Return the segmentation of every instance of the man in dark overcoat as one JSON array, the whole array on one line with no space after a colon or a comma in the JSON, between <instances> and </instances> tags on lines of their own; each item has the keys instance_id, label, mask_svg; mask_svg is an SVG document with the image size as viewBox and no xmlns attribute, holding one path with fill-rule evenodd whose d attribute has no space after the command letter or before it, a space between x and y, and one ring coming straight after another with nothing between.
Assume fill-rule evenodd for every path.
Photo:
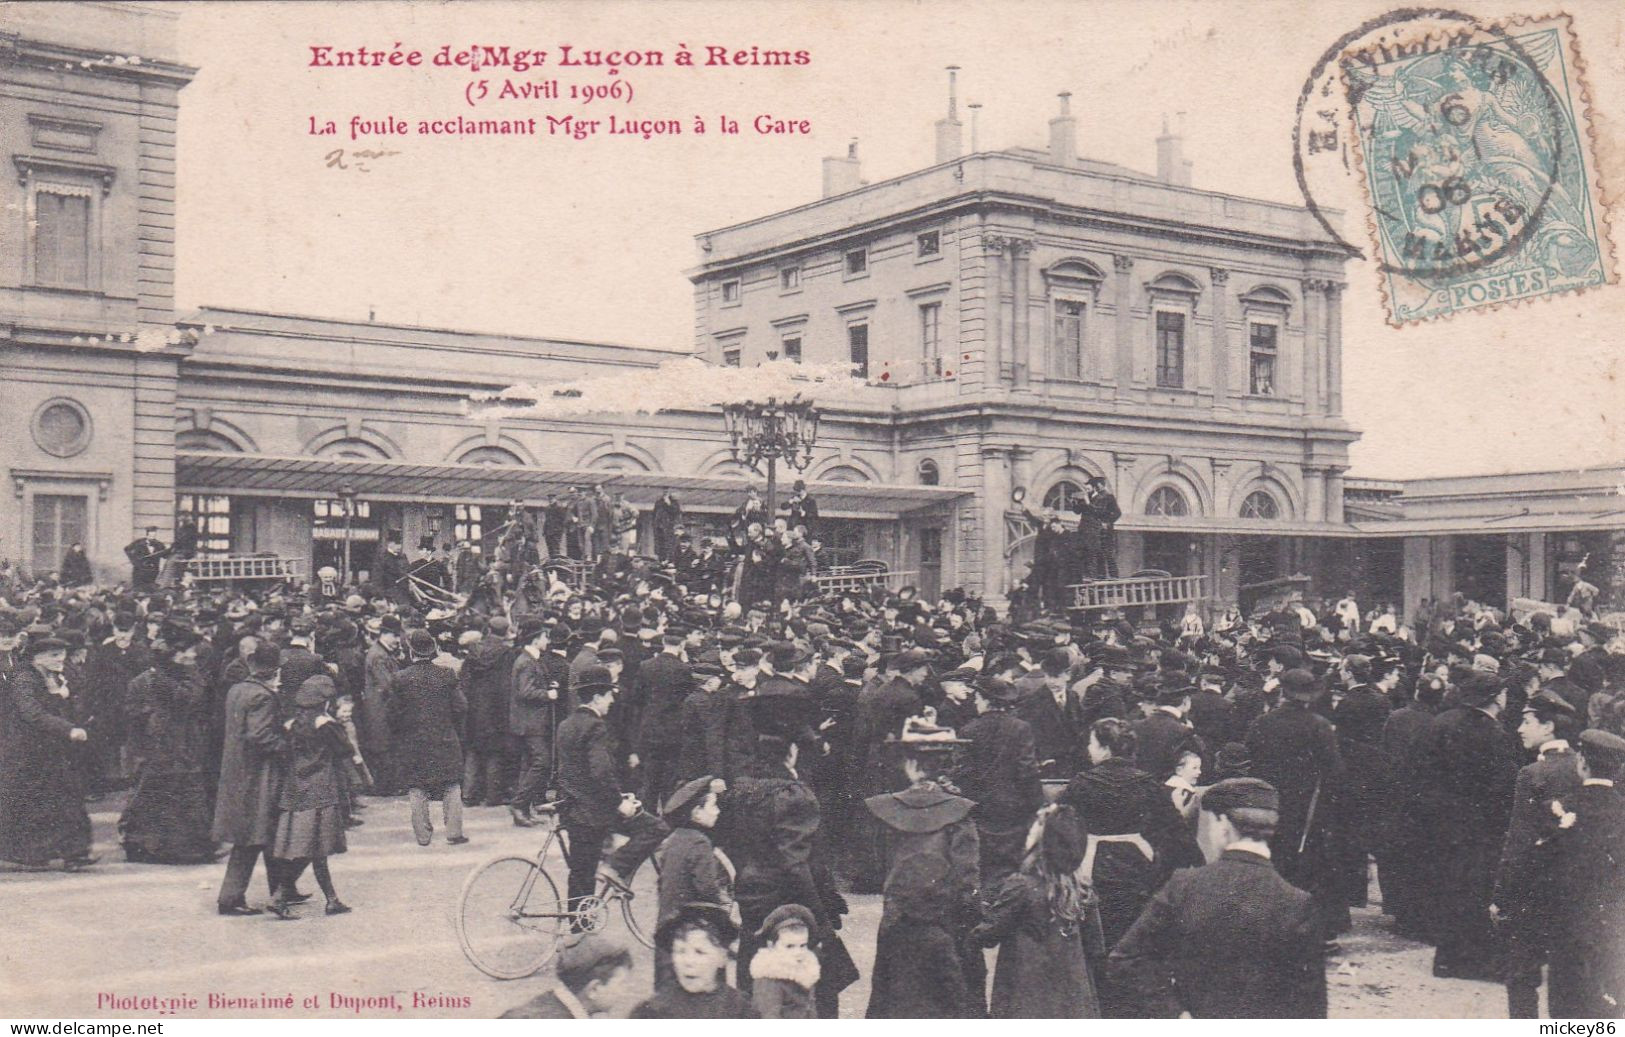
<instances>
[{"instance_id":1,"label":"man in dark overcoat","mask_svg":"<svg viewBox=\"0 0 1625 1037\"><path fill-rule=\"evenodd\" d=\"M1309 707L1320 691L1316 678L1307 669L1289 669L1280 674L1283 703L1253 722L1246 741L1253 774L1279 790L1279 817L1270 843L1272 863L1286 880L1313 895L1320 913L1327 940L1346 930L1350 923L1348 907L1338 888L1332 849L1329 801L1343 774L1343 763L1332 724Z\"/></svg>"},{"instance_id":2,"label":"man in dark overcoat","mask_svg":"<svg viewBox=\"0 0 1625 1037\"><path fill-rule=\"evenodd\" d=\"M1392 795L1382 843L1376 858L1384 912L1394 918L1394 930L1400 935L1426 941L1431 939L1431 906L1427 892L1429 869L1424 850L1429 836L1416 805L1422 786L1417 776L1421 758L1420 747L1439 708L1443 693L1443 684L1426 678L1417 682L1410 704L1391 712L1383 728L1382 749L1392 780Z\"/></svg>"},{"instance_id":3,"label":"man in dark overcoat","mask_svg":"<svg viewBox=\"0 0 1625 1037\"><path fill-rule=\"evenodd\" d=\"M509 729L509 699L514 647L508 636L510 625L506 617L494 616L487 621L485 633L468 651L458 675L468 707L463 733L465 760L462 788L466 803L498 806L508 802L504 771L511 736Z\"/></svg>"},{"instance_id":4,"label":"man in dark overcoat","mask_svg":"<svg viewBox=\"0 0 1625 1037\"><path fill-rule=\"evenodd\" d=\"M459 735L468 706L453 670L433 662L439 650L434 638L426 629L413 629L406 638L410 663L395 674L387 707L392 746L398 766L397 779L407 787L414 835L420 847L429 845L433 832L428 803L431 796L440 796L448 844L460 844L469 841L463 836L461 786L463 759Z\"/></svg>"},{"instance_id":5,"label":"man in dark overcoat","mask_svg":"<svg viewBox=\"0 0 1625 1037\"><path fill-rule=\"evenodd\" d=\"M1382 732L1389 713L1389 699L1371 684L1371 657L1352 652L1340 664L1340 677L1345 683L1345 691L1332 710L1331 720L1337 735L1345 772L1333 798L1334 820L1337 828L1336 857L1341 886L1349 906L1364 907L1368 901L1369 859L1377 847L1391 792L1391 779L1382 747Z\"/></svg>"},{"instance_id":6,"label":"man in dark overcoat","mask_svg":"<svg viewBox=\"0 0 1625 1037\"><path fill-rule=\"evenodd\" d=\"M125 546L124 551L132 566L132 584L136 590L153 590L156 586L162 564L162 559L170 553L170 548L157 538L157 526L148 526L143 535Z\"/></svg>"},{"instance_id":7,"label":"man in dark overcoat","mask_svg":"<svg viewBox=\"0 0 1625 1037\"><path fill-rule=\"evenodd\" d=\"M1030 724L1013 713L1017 690L1011 682L992 676L976 682L975 703L980 715L958 732L968 743L955 771L955 783L964 796L976 804L971 814L977 828L980 860L980 889L992 891L1020 866L1026 837L1037 810L1046 802L1039 773L1035 736Z\"/></svg>"},{"instance_id":8,"label":"man in dark overcoat","mask_svg":"<svg viewBox=\"0 0 1625 1037\"><path fill-rule=\"evenodd\" d=\"M401 665L400 651L403 629L399 617L387 614L379 622L376 641L367 648L363 662L363 681L356 714L359 748L373 776L373 791L379 795L397 795L401 787L396 777L387 716L387 703L394 677Z\"/></svg>"},{"instance_id":9,"label":"man in dark overcoat","mask_svg":"<svg viewBox=\"0 0 1625 1037\"><path fill-rule=\"evenodd\" d=\"M1032 690L1021 698L1016 707L1016 715L1030 725L1035 737L1038 760L1043 777L1068 780L1082 767L1087 738L1081 703L1070 691L1071 656L1063 647L1053 647L1043 656L1040 669L1031 683ZM1027 682L1023 679L1016 682L1017 689Z\"/></svg>"},{"instance_id":10,"label":"man in dark overcoat","mask_svg":"<svg viewBox=\"0 0 1625 1037\"><path fill-rule=\"evenodd\" d=\"M1498 719L1506 693L1495 675L1474 671L1458 687L1461 705L1436 717L1421 748L1422 759L1417 776L1423 792L1420 808L1431 833L1427 856L1437 864L1432 894L1436 909L1437 943L1433 966L1434 976L1501 982L1503 977L1489 913L1496 867L1511 813L1516 776L1521 764L1515 740Z\"/></svg>"},{"instance_id":11,"label":"man in dark overcoat","mask_svg":"<svg viewBox=\"0 0 1625 1037\"><path fill-rule=\"evenodd\" d=\"M1208 816L1207 865L1175 872L1112 951L1107 966L1112 982L1138 1000L1145 1016L1165 1018L1325 1018L1327 993L1319 914L1307 893L1287 882L1272 866L1272 837L1279 814L1279 798L1269 783L1253 778L1234 778L1220 782L1203 792L1200 809Z\"/></svg>"},{"instance_id":12,"label":"man in dark overcoat","mask_svg":"<svg viewBox=\"0 0 1625 1037\"><path fill-rule=\"evenodd\" d=\"M661 637L662 652L638 666L635 680L640 690L638 697L642 707L633 748L640 760L644 777L643 800L650 804L663 803L679 782L683 703L693 686L693 674L683 656L683 644L687 637L687 626L671 625Z\"/></svg>"},{"instance_id":13,"label":"man in dark overcoat","mask_svg":"<svg viewBox=\"0 0 1625 1037\"><path fill-rule=\"evenodd\" d=\"M508 807L515 826L530 827L532 808L555 783L556 771L555 741L559 727L572 708L571 687L571 664L553 644L555 629L539 618L528 618L520 624L518 647L510 667L511 700L508 709L508 730L520 744L520 774Z\"/></svg>"},{"instance_id":14,"label":"man in dark overcoat","mask_svg":"<svg viewBox=\"0 0 1625 1037\"><path fill-rule=\"evenodd\" d=\"M226 722L220 779L211 834L213 842L233 844L217 899L217 909L221 915L255 915L261 912L246 905L245 894L257 861L264 855L268 886L273 898L283 886L284 866L267 852L274 841L283 775L283 735L276 695L281 650L269 640L257 644L248 660L249 676L230 687L226 699ZM280 917L291 918L286 907L274 898L267 908Z\"/></svg>"}]
</instances>

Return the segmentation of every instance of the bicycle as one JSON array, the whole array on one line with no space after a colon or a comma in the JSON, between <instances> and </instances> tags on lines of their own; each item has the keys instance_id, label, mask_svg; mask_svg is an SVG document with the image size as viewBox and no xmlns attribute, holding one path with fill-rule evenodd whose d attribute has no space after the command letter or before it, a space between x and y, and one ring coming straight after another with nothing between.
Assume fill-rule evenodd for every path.
<instances>
[{"instance_id":1,"label":"bicycle","mask_svg":"<svg viewBox=\"0 0 1625 1037\"><path fill-rule=\"evenodd\" d=\"M568 841L558 818L558 801L535 808L547 835L535 856L505 855L485 862L467 877L460 893L456 923L459 942L467 960L482 973L505 980L526 978L541 970L573 936L604 931L617 902L627 931L644 947L652 948L659 901L652 887L642 897L599 876L596 893L573 908L560 888L568 888L549 873L549 855L555 845L559 848L558 866L567 870ZM628 880L634 883L641 876L660 873L657 859L650 857L651 868L641 868Z\"/></svg>"}]
</instances>

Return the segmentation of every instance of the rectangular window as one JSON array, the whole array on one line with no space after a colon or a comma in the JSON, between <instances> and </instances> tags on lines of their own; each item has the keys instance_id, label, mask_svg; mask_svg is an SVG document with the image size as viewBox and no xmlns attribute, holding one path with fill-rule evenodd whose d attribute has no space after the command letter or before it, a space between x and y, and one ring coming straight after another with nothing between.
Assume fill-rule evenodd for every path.
<instances>
[{"instance_id":1,"label":"rectangular window","mask_svg":"<svg viewBox=\"0 0 1625 1037\"><path fill-rule=\"evenodd\" d=\"M1156 339L1156 386L1167 388L1183 388L1185 314L1167 311L1157 311L1155 315Z\"/></svg>"},{"instance_id":2,"label":"rectangular window","mask_svg":"<svg viewBox=\"0 0 1625 1037\"><path fill-rule=\"evenodd\" d=\"M741 366L742 358L742 350L738 346L726 348L722 351L722 361L724 366L737 368Z\"/></svg>"},{"instance_id":3,"label":"rectangular window","mask_svg":"<svg viewBox=\"0 0 1625 1037\"><path fill-rule=\"evenodd\" d=\"M1276 392L1275 385L1278 333L1278 328L1275 324L1250 323L1250 391L1252 395L1273 396Z\"/></svg>"},{"instance_id":4,"label":"rectangular window","mask_svg":"<svg viewBox=\"0 0 1625 1037\"><path fill-rule=\"evenodd\" d=\"M869 371L869 328L867 324L856 324L848 326L849 351L849 359L855 370L855 375L860 378L867 378Z\"/></svg>"},{"instance_id":5,"label":"rectangular window","mask_svg":"<svg viewBox=\"0 0 1625 1037\"><path fill-rule=\"evenodd\" d=\"M781 292L790 292L798 290L801 285L801 270L799 266L781 268L780 273Z\"/></svg>"},{"instance_id":6,"label":"rectangular window","mask_svg":"<svg viewBox=\"0 0 1625 1037\"><path fill-rule=\"evenodd\" d=\"M730 280L721 283L721 298L724 305L736 304L740 302L741 294L741 284L739 280Z\"/></svg>"},{"instance_id":7,"label":"rectangular window","mask_svg":"<svg viewBox=\"0 0 1625 1037\"><path fill-rule=\"evenodd\" d=\"M933 302L920 305L920 330L921 352L923 373L927 377L936 377L942 375L942 362L940 352L940 335L941 303Z\"/></svg>"},{"instance_id":8,"label":"rectangular window","mask_svg":"<svg viewBox=\"0 0 1625 1037\"><path fill-rule=\"evenodd\" d=\"M87 196L64 194L40 190L35 193L36 225L34 231L35 282L39 284L81 288L89 286L89 225L91 199Z\"/></svg>"},{"instance_id":9,"label":"rectangular window","mask_svg":"<svg viewBox=\"0 0 1625 1037\"><path fill-rule=\"evenodd\" d=\"M1054 351L1052 358L1052 373L1058 378L1078 380L1083 378L1083 344L1085 305L1080 302L1062 299L1055 302Z\"/></svg>"},{"instance_id":10,"label":"rectangular window","mask_svg":"<svg viewBox=\"0 0 1625 1037\"><path fill-rule=\"evenodd\" d=\"M919 234L916 239L917 257L922 258L940 255L940 231L930 231Z\"/></svg>"},{"instance_id":11,"label":"rectangular window","mask_svg":"<svg viewBox=\"0 0 1625 1037\"><path fill-rule=\"evenodd\" d=\"M797 363L802 363L802 339L800 335L783 337L782 344L782 355L784 359Z\"/></svg>"},{"instance_id":12,"label":"rectangular window","mask_svg":"<svg viewBox=\"0 0 1625 1037\"><path fill-rule=\"evenodd\" d=\"M469 541L476 552L479 551L483 533L482 510L481 505L459 504L454 506L453 538L454 542Z\"/></svg>"},{"instance_id":13,"label":"rectangular window","mask_svg":"<svg viewBox=\"0 0 1625 1037\"><path fill-rule=\"evenodd\" d=\"M69 546L76 542L85 543L87 520L87 498L83 496L36 494L33 498L32 550L32 566L36 572L52 571L58 569Z\"/></svg>"},{"instance_id":14,"label":"rectangular window","mask_svg":"<svg viewBox=\"0 0 1625 1037\"><path fill-rule=\"evenodd\" d=\"M867 249L860 248L846 252L844 261L846 277L855 277L864 275L867 271Z\"/></svg>"},{"instance_id":15,"label":"rectangular window","mask_svg":"<svg viewBox=\"0 0 1625 1037\"><path fill-rule=\"evenodd\" d=\"M177 497L177 518L190 518L198 530L197 553L198 557L230 554L232 550L231 533L231 497L182 494ZM338 505L338 514L342 514L342 505Z\"/></svg>"}]
</instances>

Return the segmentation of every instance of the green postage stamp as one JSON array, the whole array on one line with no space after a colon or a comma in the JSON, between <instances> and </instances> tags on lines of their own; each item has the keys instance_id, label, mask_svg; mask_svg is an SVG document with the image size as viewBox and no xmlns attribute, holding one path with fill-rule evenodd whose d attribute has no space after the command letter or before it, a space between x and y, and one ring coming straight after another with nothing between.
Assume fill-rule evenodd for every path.
<instances>
[{"instance_id":1,"label":"green postage stamp","mask_svg":"<svg viewBox=\"0 0 1625 1037\"><path fill-rule=\"evenodd\" d=\"M1389 322L1398 325L1584 289L1615 280L1603 194L1594 158L1583 67L1567 15L1428 34L1346 53L1340 62L1349 96L1367 212Z\"/></svg>"}]
</instances>

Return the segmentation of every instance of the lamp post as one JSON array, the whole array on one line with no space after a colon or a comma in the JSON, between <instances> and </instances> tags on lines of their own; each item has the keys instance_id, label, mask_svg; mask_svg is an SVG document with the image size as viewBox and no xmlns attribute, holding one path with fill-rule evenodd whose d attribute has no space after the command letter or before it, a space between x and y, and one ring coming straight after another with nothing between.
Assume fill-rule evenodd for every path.
<instances>
[{"instance_id":1,"label":"lamp post","mask_svg":"<svg viewBox=\"0 0 1625 1037\"><path fill-rule=\"evenodd\" d=\"M344 585L348 586L352 578L351 561L351 542L352 520L356 490L348 484L344 484L339 488L338 492L344 507L344 538L342 552Z\"/></svg>"},{"instance_id":2,"label":"lamp post","mask_svg":"<svg viewBox=\"0 0 1625 1037\"><path fill-rule=\"evenodd\" d=\"M776 514L776 464L782 460L797 471L805 470L812 460L812 452L817 436L820 415L809 400L803 400L798 395L784 402L771 397L764 403L749 401L723 404L723 410L732 454L735 460L756 472L765 474L767 484L765 506L770 521Z\"/></svg>"}]
</instances>

